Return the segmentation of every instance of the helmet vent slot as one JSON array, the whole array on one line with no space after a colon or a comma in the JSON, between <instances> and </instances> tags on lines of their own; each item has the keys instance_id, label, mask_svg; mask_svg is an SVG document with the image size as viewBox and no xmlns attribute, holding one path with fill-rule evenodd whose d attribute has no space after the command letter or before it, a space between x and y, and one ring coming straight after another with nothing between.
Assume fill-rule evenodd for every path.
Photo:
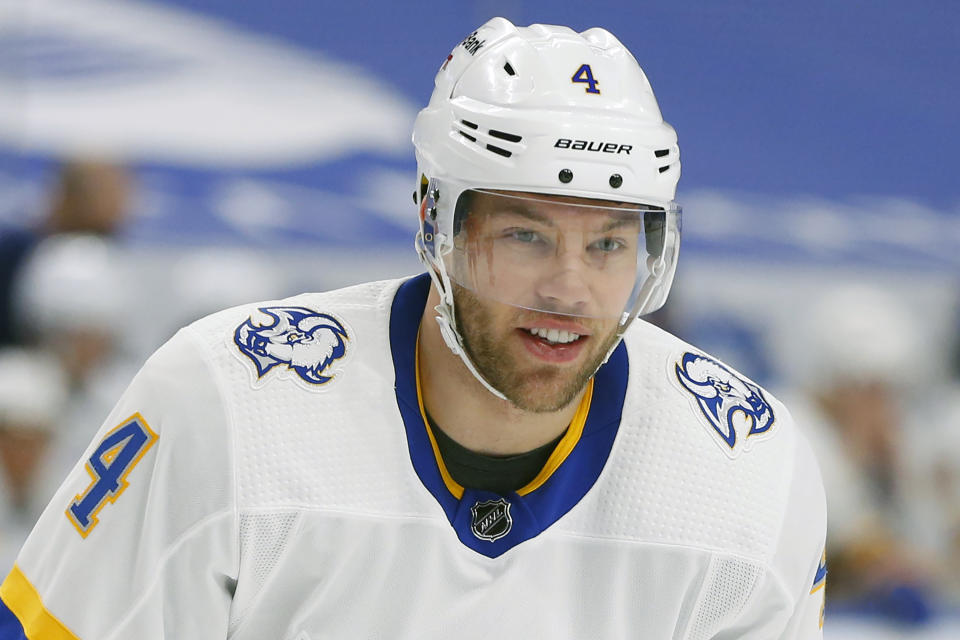
<instances>
[{"instance_id":1,"label":"helmet vent slot","mask_svg":"<svg viewBox=\"0 0 960 640\"><path fill-rule=\"evenodd\" d=\"M521 136L496 130L489 130L489 134L493 137L515 143L519 142L523 139Z\"/></svg>"},{"instance_id":2,"label":"helmet vent slot","mask_svg":"<svg viewBox=\"0 0 960 640\"><path fill-rule=\"evenodd\" d=\"M517 151L504 148L522 141L522 136L497 130L481 129L477 123L462 119L454 122L453 130L467 140L476 144L479 148L509 159ZM508 144L500 145L496 143L497 138Z\"/></svg>"},{"instance_id":3,"label":"helmet vent slot","mask_svg":"<svg viewBox=\"0 0 960 640\"><path fill-rule=\"evenodd\" d=\"M658 169L659 173L664 173L670 169L672 165L666 165L664 166L663 166Z\"/></svg>"},{"instance_id":4,"label":"helmet vent slot","mask_svg":"<svg viewBox=\"0 0 960 640\"><path fill-rule=\"evenodd\" d=\"M660 150L655 150L654 152L656 157L658 158L666 156L670 153L669 149L664 149Z\"/></svg>"},{"instance_id":5,"label":"helmet vent slot","mask_svg":"<svg viewBox=\"0 0 960 640\"><path fill-rule=\"evenodd\" d=\"M511 76L516 76L517 74L513 67L512 66L508 60L504 65L504 69L507 74Z\"/></svg>"},{"instance_id":6,"label":"helmet vent slot","mask_svg":"<svg viewBox=\"0 0 960 640\"><path fill-rule=\"evenodd\" d=\"M497 154L508 158L512 156L512 152L502 148L492 145L486 145L486 149Z\"/></svg>"}]
</instances>

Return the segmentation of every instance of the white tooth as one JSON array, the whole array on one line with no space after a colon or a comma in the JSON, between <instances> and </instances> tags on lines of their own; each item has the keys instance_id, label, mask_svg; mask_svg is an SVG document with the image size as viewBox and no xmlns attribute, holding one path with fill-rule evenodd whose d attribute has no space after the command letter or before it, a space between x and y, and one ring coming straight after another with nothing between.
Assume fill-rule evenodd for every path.
<instances>
[{"instance_id":1,"label":"white tooth","mask_svg":"<svg viewBox=\"0 0 960 640\"><path fill-rule=\"evenodd\" d=\"M527 331L534 335L553 343L569 343L579 339L580 335L569 331L552 329L538 328L532 328Z\"/></svg>"},{"instance_id":2,"label":"white tooth","mask_svg":"<svg viewBox=\"0 0 960 640\"><path fill-rule=\"evenodd\" d=\"M570 331L566 331L562 329L544 329L540 327L528 330L530 334L544 339L550 342L566 344L580 339L580 334Z\"/></svg>"}]
</instances>

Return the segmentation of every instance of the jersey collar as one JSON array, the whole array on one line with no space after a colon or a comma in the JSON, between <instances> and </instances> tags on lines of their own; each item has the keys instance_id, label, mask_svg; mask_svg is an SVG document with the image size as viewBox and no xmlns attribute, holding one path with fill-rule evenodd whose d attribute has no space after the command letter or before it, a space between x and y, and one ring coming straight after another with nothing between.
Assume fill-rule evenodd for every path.
<instances>
[{"instance_id":1,"label":"jersey collar","mask_svg":"<svg viewBox=\"0 0 960 640\"><path fill-rule=\"evenodd\" d=\"M540 534L576 505L594 485L608 458L620 423L628 375L628 361L625 347L622 342L593 378L567 434L560 442L541 472L526 486L505 496L460 486L447 474L424 414L419 389L417 365L417 344L419 328L431 282L427 273L402 282L394 298L390 320L390 339L395 372L398 407L404 423L412 465L423 485L440 505L461 542L475 551L489 557L497 557L515 546ZM501 514L510 521L502 526L507 532L497 537L476 535L477 506L502 503Z\"/></svg>"}]
</instances>

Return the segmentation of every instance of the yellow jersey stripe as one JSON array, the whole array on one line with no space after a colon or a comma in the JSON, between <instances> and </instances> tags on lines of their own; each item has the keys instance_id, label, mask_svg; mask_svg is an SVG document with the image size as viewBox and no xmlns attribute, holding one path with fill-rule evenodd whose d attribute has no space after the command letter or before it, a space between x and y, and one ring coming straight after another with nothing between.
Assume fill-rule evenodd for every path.
<instances>
[{"instance_id":1,"label":"yellow jersey stripe","mask_svg":"<svg viewBox=\"0 0 960 640\"><path fill-rule=\"evenodd\" d=\"M564 436L554 449L543 468L533 480L525 486L517 490L517 494L523 496L528 494L541 487L560 466L574 449L580 438L589 412L593 394L594 380L591 378L574 416Z\"/></svg>"},{"instance_id":2,"label":"yellow jersey stripe","mask_svg":"<svg viewBox=\"0 0 960 640\"><path fill-rule=\"evenodd\" d=\"M594 384L594 380L591 378L574 416L564 436L554 449L543 468L532 481L517 491L518 495L524 496L541 487L568 457L580 439L591 406ZM415 369L416 387L419 410L443 481L449 492L459 500L463 497L464 487L455 481L450 474L442 458L435 438L426 416L422 394L419 370L419 333L415 348Z\"/></svg>"},{"instance_id":3,"label":"yellow jersey stripe","mask_svg":"<svg viewBox=\"0 0 960 640\"><path fill-rule=\"evenodd\" d=\"M45 608L39 594L16 564L0 587L0 597L9 609L19 620L26 636L30 640L80 640L70 630Z\"/></svg>"},{"instance_id":4,"label":"yellow jersey stripe","mask_svg":"<svg viewBox=\"0 0 960 640\"><path fill-rule=\"evenodd\" d=\"M442 478L445 485L450 493L459 500L463 498L464 488L452 478L444 463L435 438L426 416L426 412L423 402L419 370L419 331L418 333L415 348L415 373L416 387L419 410Z\"/></svg>"}]
</instances>

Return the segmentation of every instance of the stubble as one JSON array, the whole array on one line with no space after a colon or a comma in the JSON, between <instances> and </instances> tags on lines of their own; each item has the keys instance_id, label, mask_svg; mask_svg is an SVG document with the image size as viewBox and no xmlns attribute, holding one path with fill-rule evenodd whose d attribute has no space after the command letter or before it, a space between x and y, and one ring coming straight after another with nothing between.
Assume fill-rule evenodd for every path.
<instances>
[{"instance_id":1,"label":"stubble","mask_svg":"<svg viewBox=\"0 0 960 640\"><path fill-rule=\"evenodd\" d=\"M522 365L521 354L506 344L502 335L498 335L496 319L492 309L471 291L454 283L454 293L457 329L462 339L466 353L486 381L502 393L516 408L533 413L554 412L569 406L577 397L602 363L604 358L617 339L614 329L609 330L609 335L593 334L591 340L603 340L594 347L582 366L576 368L547 365L537 366Z\"/></svg>"}]
</instances>

